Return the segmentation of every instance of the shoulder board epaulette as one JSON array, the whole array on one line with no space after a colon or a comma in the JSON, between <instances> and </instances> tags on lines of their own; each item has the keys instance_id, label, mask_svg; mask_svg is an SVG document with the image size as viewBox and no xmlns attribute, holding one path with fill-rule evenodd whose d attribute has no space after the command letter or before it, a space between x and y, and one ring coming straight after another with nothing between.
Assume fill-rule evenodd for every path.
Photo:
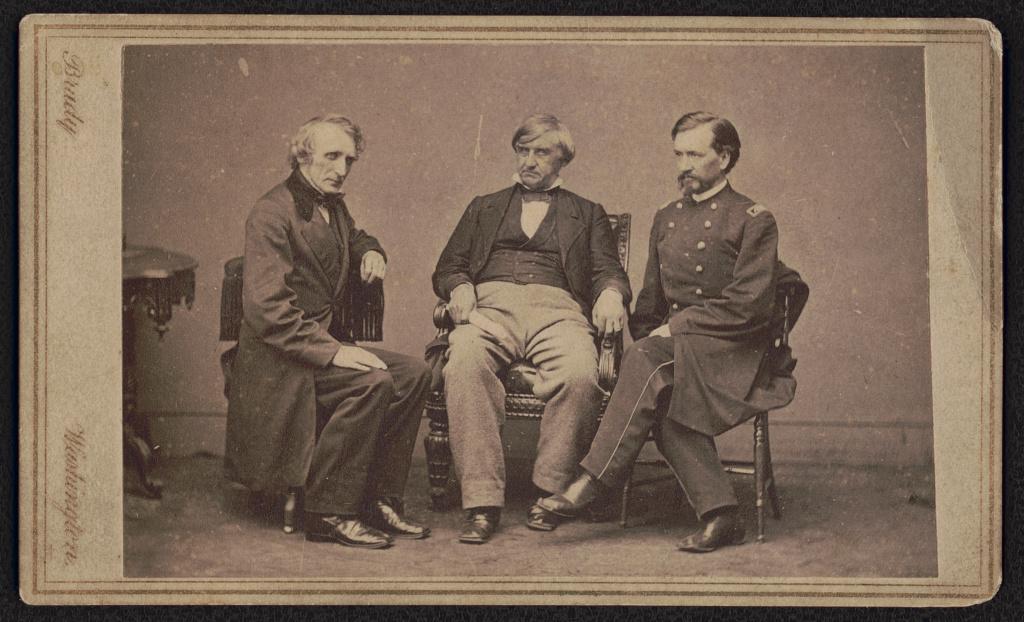
<instances>
[{"instance_id":1,"label":"shoulder board epaulette","mask_svg":"<svg viewBox=\"0 0 1024 622\"><path fill-rule=\"evenodd\" d=\"M746 211L746 213L751 216L756 216L761 213L768 211L763 205L757 204L756 203L750 207Z\"/></svg>"}]
</instances>

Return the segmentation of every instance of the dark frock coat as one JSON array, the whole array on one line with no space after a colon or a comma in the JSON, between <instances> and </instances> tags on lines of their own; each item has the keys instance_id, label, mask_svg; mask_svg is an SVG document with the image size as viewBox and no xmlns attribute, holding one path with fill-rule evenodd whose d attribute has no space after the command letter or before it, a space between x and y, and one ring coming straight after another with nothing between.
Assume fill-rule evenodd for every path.
<instances>
[{"instance_id":1,"label":"dark frock coat","mask_svg":"<svg viewBox=\"0 0 1024 622\"><path fill-rule=\"evenodd\" d=\"M807 289L797 273L778 261L778 231L773 214L727 185L722 191L698 203L690 199L676 199L657 212L653 225L643 287L630 322L632 338L640 339L667 321L674 344L674 383L667 416L689 428L707 435L720 434L758 413L785 406L794 398L796 382L791 373L795 364L787 347L769 348L779 318L775 303L776 287L781 283L796 283L800 299L792 302L790 323L794 322L806 299Z\"/></svg>"},{"instance_id":2,"label":"dark frock coat","mask_svg":"<svg viewBox=\"0 0 1024 622\"><path fill-rule=\"evenodd\" d=\"M371 250L385 254L377 240L356 227L341 197L331 201L315 190L296 169L289 178L260 198L249 214L246 224L242 301L243 319L239 332L238 352L232 366L226 440L226 476L254 491L304 486L316 440L316 404L314 388L314 371L330 364L341 344L339 320L343 314L351 268L357 271L362 255ZM327 224L315 210L318 203L330 210L332 224Z\"/></svg>"},{"instance_id":3,"label":"dark frock coat","mask_svg":"<svg viewBox=\"0 0 1024 622\"><path fill-rule=\"evenodd\" d=\"M561 260L572 296L579 303L588 319L594 302L605 288L613 288L622 294L624 304L628 304L632 296L628 278L619 262L616 245L608 218L602 206L560 187L551 191L551 208L555 215L555 226ZM516 191L516 185L491 194L476 197L466 209L438 260L432 279L435 293L443 300L449 300L453 289L463 283L475 284L491 253L500 227Z\"/></svg>"}]
</instances>

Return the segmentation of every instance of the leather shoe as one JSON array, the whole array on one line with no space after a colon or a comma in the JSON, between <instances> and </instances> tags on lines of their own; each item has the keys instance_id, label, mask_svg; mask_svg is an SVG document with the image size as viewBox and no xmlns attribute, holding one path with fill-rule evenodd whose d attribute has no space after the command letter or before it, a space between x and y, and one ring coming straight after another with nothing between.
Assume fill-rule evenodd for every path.
<instances>
[{"instance_id":1,"label":"leather shoe","mask_svg":"<svg viewBox=\"0 0 1024 622\"><path fill-rule=\"evenodd\" d=\"M415 522L403 516L403 505L399 499L381 498L373 502L366 513L365 522L372 527L391 535L396 538L409 539L423 539L430 535L430 528L424 525Z\"/></svg>"},{"instance_id":2,"label":"leather shoe","mask_svg":"<svg viewBox=\"0 0 1024 622\"><path fill-rule=\"evenodd\" d=\"M307 516L305 527L306 540L317 542L334 542L347 546L371 549L380 549L389 547L394 542L390 536L370 526L355 518L344 519L338 516Z\"/></svg>"},{"instance_id":3,"label":"leather shoe","mask_svg":"<svg viewBox=\"0 0 1024 622\"><path fill-rule=\"evenodd\" d=\"M462 532L459 538L459 542L470 544L482 544L489 541L497 529L500 522L500 509L485 510L478 507L467 510Z\"/></svg>"},{"instance_id":4,"label":"leather shoe","mask_svg":"<svg viewBox=\"0 0 1024 622\"><path fill-rule=\"evenodd\" d=\"M678 550L695 553L709 553L723 546L743 544L745 533L743 525L736 512L723 512L704 522L703 527L699 530L689 535L679 543Z\"/></svg>"},{"instance_id":5,"label":"leather shoe","mask_svg":"<svg viewBox=\"0 0 1024 622\"><path fill-rule=\"evenodd\" d=\"M585 507L598 497L601 492L601 487L595 478L585 471L581 476L571 483L563 493L549 496L538 500L535 506L557 516L564 518L576 518Z\"/></svg>"},{"instance_id":6,"label":"leather shoe","mask_svg":"<svg viewBox=\"0 0 1024 622\"><path fill-rule=\"evenodd\" d=\"M541 503L544 499L538 499L538 501L530 506L527 516L526 525L529 529L540 531L552 531L565 519L542 506Z\"/></svg>"}]
</instances>

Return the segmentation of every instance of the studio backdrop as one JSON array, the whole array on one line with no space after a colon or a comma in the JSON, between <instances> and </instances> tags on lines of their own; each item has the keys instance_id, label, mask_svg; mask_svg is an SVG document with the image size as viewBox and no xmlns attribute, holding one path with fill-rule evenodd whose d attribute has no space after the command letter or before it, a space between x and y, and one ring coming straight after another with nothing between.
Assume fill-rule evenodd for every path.
<instances>
[{"instance_id":1,"label":"studio backdrop","mask_svg":"<svg viewBox=\"0 0 1024 622\"><path fill-rule=\"evenodd\" d=\"M520 120L533 112L553 112L572 130L578 156L563 172L566 187L614 212L634 215L629 275L635 291L641 286L651 223L656 210L678 195L670 130L678 116L704 109L731 119L741 135L742 155L730 178L735 188L771 209L779 223L781 258L801 273L811 288L810 302L792 336L799 386L794 404L772 417L775 461L930 466L932 439L923 52L919 47L551 44L506 44L400 44L129 46L124 49L123 214L129 244L162 246L198 259L195 308L177 313L160 346L153 331L139 330L140 410L150 414L164 451L223 450L224 395L218 355L229 346L217 340L223 262L242 253L245 218L256 199L288 175L287 139L313 115L343 113L361 126L368 146L345 183L346 201L358 225L379 238L389 253L383 347L417 355L433 334L430 276L440 251L471 198L509 186L515 165L510 140ZM747 436L725 443L726 447L749 454Z\"/></svg>"}]
</instances>

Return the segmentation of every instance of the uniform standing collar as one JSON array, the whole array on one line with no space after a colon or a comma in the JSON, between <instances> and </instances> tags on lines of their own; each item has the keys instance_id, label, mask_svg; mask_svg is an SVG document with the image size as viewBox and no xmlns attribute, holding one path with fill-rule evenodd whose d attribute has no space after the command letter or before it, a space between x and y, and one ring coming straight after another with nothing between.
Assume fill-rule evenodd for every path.
<instances>
[{"instance_id":1,"label":"uniform standing collar","mask_svg":"<svg viewBox=\"0 0 1024 622\"><path fill-rule=\"evenodd\" d=\"M728 179L724 177L721 182L706 192L698 194L696 193L692 195L693 198L696 203L702 202L716 195L724 189L728 184Z\"/></svg>"}]
</instances>

